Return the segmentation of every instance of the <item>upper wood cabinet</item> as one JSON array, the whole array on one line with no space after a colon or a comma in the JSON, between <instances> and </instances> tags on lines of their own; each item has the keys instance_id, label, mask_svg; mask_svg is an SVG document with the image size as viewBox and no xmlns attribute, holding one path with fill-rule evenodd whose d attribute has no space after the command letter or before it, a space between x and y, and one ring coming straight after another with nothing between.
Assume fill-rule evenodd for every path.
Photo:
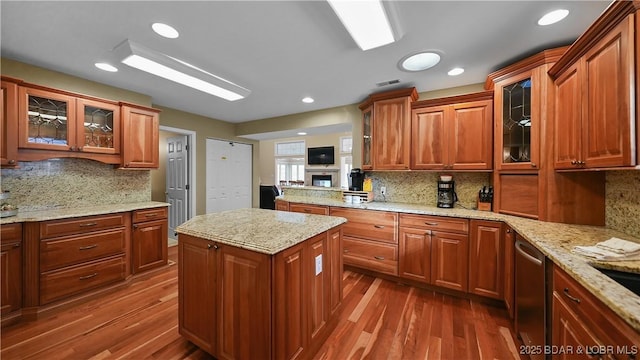
<instances>
[{"instance_id":1,"label":"upper wood cabinet","mask_svg":"<svg viewBox=\"0 0 640 360\"><path fill-rule=\"evenodd\" d=\"M359 106L363 113L363 162L363 169L369 169L369 153L372 170L409 170L411 146L410 140L411 134L411 103L417 99L418 95L415 88L411 88L370 95L368 99ZM369 140L365 137L371 134ZM365 126L370 122L369 127Z\"/></svg>"},{"instance_id":2,"label":"upper wood cabinet","mask_svg":"<svg viewBox=\"0 0 640 360\"><path fill-rule=\"evenodd\" d=\"M18 129L18 87L17 83L8 78L2 77L1 85L0 89L1 93L0 100L0 154L0 165L3 167L13 167L17 166L18 145L17 137Z\"/></svg>"},{"instance_id":3,"label":"upper wood cabinet","mask_svg":"<svg viewBox=\"0 0 640 360\"><path fill-rule=\"evenodd\" d=\"M636 117L632 88L634 73L636 50L634 32L636 14L629 14L608 30L598 30L597 25L589 29L567 52L549 72L554 79L556 94L554 148L555 154L554 165L556 169L607 168L614 167L636 166L637 162L635 149L636 143L635 125ZM613 10L629 6L616 4L602 18L613 16Z\"/></svg>"},{"instance_id":4,"label":"upper wood cabinet","mask_svg":"<svg viewBox=\"0 0 640 360\"><path fill-rule=\"evenodd\" d=\"M416 102L412 104L411 161L410 169L423 170L490 170L492 166L493 137L492 133L493 115L493 91L488 91L480 93Z\"/></svg>"},{"instance_id":5,"label":"upper wood cabinet","mask_svg":"<svg viewBox=\"0 0 640 360\"><path fill-rule=\"evenodd\" d=\"M129 104L122 104L122 122L123 126L122 133L122 164L123 168L158 168L159 164L159 111L155 109L141 107Z\"/></svg>"}]
</instances>

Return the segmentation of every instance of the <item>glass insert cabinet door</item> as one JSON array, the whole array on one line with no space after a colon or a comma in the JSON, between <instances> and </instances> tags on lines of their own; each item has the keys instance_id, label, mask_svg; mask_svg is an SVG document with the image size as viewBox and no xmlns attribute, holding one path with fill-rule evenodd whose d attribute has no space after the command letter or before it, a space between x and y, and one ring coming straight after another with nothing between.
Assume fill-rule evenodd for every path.
<instances>
[{"instance_id":1,"label":"glass insert cabinet door","mask_svg":"<svg viewBox=\"0 0 640 360\"><path fill-rule=\"evenodd\" d=\"M120 149L120 108L118 104L113 104L85 99L76 99L77 103L78 135L77 143L80 151L87 152L113 154L118 154Z\"/></svg>"},{"instance_id":2,"label":"glass insert cabinet door","mask_svg":"<svg viewBox=\"0 0 640 360\"><path fill-rule=\"evenodd\" d=\"M362 111L363 134L362 151L362 170L368 170L372 169L372 111L373 107L371 106Z\"/></svg>"},{"instance_id":3,"label":"glass insert cabinet door","mask_svg":"<svg viewBox=\"0 0 640 360\"><path fill-rule=\"evenodd\" d=\"M50 150L70 150L75 140L76 135L75 122L75 99L69 96L36 89L20 88L19 107L20 118L19 127L19 147Z\"/></svg>"}]
</instances>

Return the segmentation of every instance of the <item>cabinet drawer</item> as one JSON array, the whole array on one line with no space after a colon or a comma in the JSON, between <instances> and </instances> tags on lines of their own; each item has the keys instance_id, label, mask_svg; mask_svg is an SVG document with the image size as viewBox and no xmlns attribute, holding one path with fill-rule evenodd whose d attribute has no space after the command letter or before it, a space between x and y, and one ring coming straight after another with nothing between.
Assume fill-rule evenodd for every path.
<instances>
[{"instance_id":1,"label":"cabinet drawer","mask_svg":"<svg viewBox=\"0 0 640 360\"><path fill-rule=\"evenodd\" d=\"M103 257L124 253L125 249L125 229L121 228L87 235L41 241L40 248L41 253L40 257L41 267L41 271L46 271Z\"/></svg>"},{"instance_id":2,"label":"cabinet drawer","mask_svg":"<svg viewBox=\"0 0 640 360\"><path fill-rule=\"evenodd\" d=\"M125 213L114 214L104 215L58 220L49 221L41 223L40 228L40 238L43 239L88 232L98 230L120 227L125 225Z\"/></svg>"},{"instance_id":3,"label":"cabinet drawer","mask_svg":"<svg viewBox=\"0 0 640 360\"><path fill-rule=\"evenodd\" d=\"M125 279L125 258L123 254L122 256L92 262L84 265L71 267L46 273L40 274L40 306L59 299L104 285Z\"/></svg>"},{"instance_id":4,"label":"cabinet drawer","mask_svg":"<svg viewBox=\"0 0 640 360\"><path fill-rule=\"evenodd\" d=\"M313 205L294 203L289 203L289 211L302 213L322 215L329 215L329 209L327 206Z\"/></svg>"},{"instance_id":5,"label":"cabinet drawer","mask_svg":"<svg viewBox=\"0 0 640 360\"><path fill-rule=\"evenodd\" d=\"M394 244L398 244L397 235L398 213L368 210L337 208L331 208L331 215L347 218L348 222L343 225L343 233L345 237L354 237L368 240L372 240Z\"/></svg>"},{"instance_id":6,"label":"cabinet drawer","mask_svg":"<svg viewBox=\"0 0 640 360\"><path fill-rule=\"evenodd\" d=\"M469 221L466 219L435 216L419 215L414 215L400 214L400 226L423 229L428 229L442 231L462 233L467 234L469 230Z\"/></svg>"},{"instance_id":7,"label":"cabinet drawer","mask_svg":"<svg viewBox=\"0 0 640 360\"><path fill-rule=\"evenodd\" d=\"M22 223L14 223L12 224L5 224L0 227L0 243L6 243L20 241L22 240Z\"/></svg>"},{"instance_id":8,"label":"cabinet drawer","mask_svg":"<svg viewBox=\"0 0 640 360\"><path fill-rule=\"evenodd\" d=\"M397 246L384 244L375 242L344 237L343 240L343 260L344 264L389 274L397 275L398 263Z\"/></svg>"},{"instance_id":9,"label":"cabinet drawer","mask_svg":"<svg viewBox=\"0 0 640 360\"><path fill-rule=\"evenodd\" d=\"M137 223L147 221L160 219L167 218L168 210L165 206L161 208L146 209L138 210L133 211L133 220L132 218L133 223Z\"/></svg>"}]
</instances>

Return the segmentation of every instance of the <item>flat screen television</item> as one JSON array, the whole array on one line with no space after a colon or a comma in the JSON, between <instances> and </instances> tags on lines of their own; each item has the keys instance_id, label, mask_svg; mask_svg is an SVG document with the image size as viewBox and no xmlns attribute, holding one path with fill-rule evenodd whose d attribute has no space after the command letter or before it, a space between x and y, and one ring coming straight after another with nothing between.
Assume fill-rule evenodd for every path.
<instances>
[{"instance_id":1,"label":"flat screen television","mask_svg":"<svg viewBox=\"0 0 640 360\"><path fill-rule=\"evenodd\" d=\"M334 153L334 146L326 146L324 147L313 147L308 148L307 161L309 165L335 164Z\"/></svg>"}]
</instances>

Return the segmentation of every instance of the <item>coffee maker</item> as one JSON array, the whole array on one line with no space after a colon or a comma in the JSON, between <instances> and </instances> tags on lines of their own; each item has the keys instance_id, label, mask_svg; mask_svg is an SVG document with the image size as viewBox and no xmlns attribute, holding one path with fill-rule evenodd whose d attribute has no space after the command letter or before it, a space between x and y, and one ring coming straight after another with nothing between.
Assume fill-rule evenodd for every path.
<instances>
[{"instance_id":1,"label":"coffee maker","mask_svg":"<svg viewBox=\"0 0 640 360\"><path fill-rule=\"evenodd\" d=\"M352 169L349 175L349 190L354 191L363 191L363 184L365 176L364 171L363 171L359 168L355 168L353 169Z\"/></svg>"},{"instance_id":2,"label":"coffee maker","mask_svg":"<svg viewBox=\"0 0 640 360\"><path fill-rule=\"evenodd\" d=\"M453 208L456 201L458 200L457 195L455 192L455 182L452 180L445 181L441 180L438 180L437 185L437 208Z\"/></svg>"}]
</instances>

